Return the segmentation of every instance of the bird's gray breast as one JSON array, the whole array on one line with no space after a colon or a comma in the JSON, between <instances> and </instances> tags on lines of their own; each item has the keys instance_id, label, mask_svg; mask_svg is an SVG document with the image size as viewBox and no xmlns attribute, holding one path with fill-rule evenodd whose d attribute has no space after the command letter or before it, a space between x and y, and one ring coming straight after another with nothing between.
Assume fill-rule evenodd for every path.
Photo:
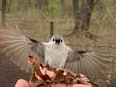
<instances>
[{"instance_id":1,"label":"bird's gray breast","mask_svg":"<svg viewBox=\"0 0 116 87\"><path fill-rule=\"evenodd\" d=\"M45 48L45 62L46 62L50 63L48 64L54 67L63 67L65 64L68 54L68 50L66 46L49 46Z\"/></svg>"}]
</instances>

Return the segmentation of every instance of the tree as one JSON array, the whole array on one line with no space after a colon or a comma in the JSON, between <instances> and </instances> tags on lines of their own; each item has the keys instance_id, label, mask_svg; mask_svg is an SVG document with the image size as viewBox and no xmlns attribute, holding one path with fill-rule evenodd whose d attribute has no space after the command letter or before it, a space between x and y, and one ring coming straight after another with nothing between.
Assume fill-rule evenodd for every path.
<instances>
[{"instance_id":1,"label":"tree","mask_svg":"<svg viewBox=\"0 0 116 87\"><path fill-rule=\"evenodd\" d=\"M7 6L7 11L10 13L11 12L12 0L7 0L7 4L6 2Z\"/></svg>"},{"instance_id":2,"label":"tree","mask_svg":"<svg viewBox=\"0 0 116 87\"><path fill-rule=\"evenodd\" d=\"M65 0L60 0L61 4L61 17L63 18L65 14L65 8L66 10L65 4Z\"/></svg>"},{"instance_id":3,"label":"tree","mask_svg":"<svg viewBox=\"0 0 116 87\"><path fill-rule=\"evenodd\" d=\"M78 29L78 23L77 22L79 18L79 5L78 0L73 0L73 13L75 21L75 25L73 33L74 32Z\"/></svg>"},{"instance_id":4,"label":"tree","mask_svg":"<svg viewBox=\"0 0 116 87\"><path fill-rule=\"evenodd\" d=\"M48 4L48 0L37 0L37 5L40 10L44 10L46 5Z\"/></svg>"},{"instance_id":5,"label":"tree","mask_svg":"<svg viewBox=\"0 0 116 87\"><path fill-rule=\"evenodd\" d=\"M88 31L89 27L90 21L91 16L94 4L94 0L82 0L81 8L79 10L78 0L73 0L73 10L75 22L75 24L73 32L74 33L78 31Z\"/></svg>"},{"instance_id":6,"label":"tree","mask_svg":"<svg viewBox=\"0 0 116 87\"><path fill-rule=\"evenodd\" d=\"M6 4L7 0L2 0L2 25L5 26L5 18L6 8Z\"/></svg>"}]
</instances>

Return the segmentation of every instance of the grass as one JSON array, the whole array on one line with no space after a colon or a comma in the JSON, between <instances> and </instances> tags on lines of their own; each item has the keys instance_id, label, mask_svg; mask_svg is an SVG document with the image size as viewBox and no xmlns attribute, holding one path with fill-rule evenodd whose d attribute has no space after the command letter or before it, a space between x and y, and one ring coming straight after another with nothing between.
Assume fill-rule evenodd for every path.
<instances>
[{"instance_id":1,"label":"grass","mask_svg":"<svg viewBox=\"0 0 116 87\"><path fill-rule=\"evenodd\" d=\"M72 32L74 27L74 20L73 18L69 18L65 19L57 18L53 19L45 20L38 16L32 16L32 17L29 15L25 16L27 15L20 17L16 17L13 15L7 14L7 24L12 25L10 26L14 26L16 23L20 29L24 29L28 30L29 35L36 39L44 41L49 41L50 35L49 37L50 29L50 23L49 25L50 20L53 20L54 24L54 34L59 34L64 35L68 34ZM114 39L116 32L115 34L116 30L116 26L114 21L116 21L112 19L114 18L107 20L103 25L103 20L100 20L100 19L96 17L96 20L92 15L92 19L90 24L90 28L89 32L93 33L94 34L98 37L96 43L95 41L88 38L85 38L83 35L83 34L72 35L68 37L63 37L66 39L66 43L68 44L72 44L73 47L73 43L78 49L79 46L83 47L87 48L85 47L91 46L89 47L96 45L101 46L99 45L104 46L111 46L111 45L115 46L116 40L116 39Z\"/></svg>"}]
</instances>

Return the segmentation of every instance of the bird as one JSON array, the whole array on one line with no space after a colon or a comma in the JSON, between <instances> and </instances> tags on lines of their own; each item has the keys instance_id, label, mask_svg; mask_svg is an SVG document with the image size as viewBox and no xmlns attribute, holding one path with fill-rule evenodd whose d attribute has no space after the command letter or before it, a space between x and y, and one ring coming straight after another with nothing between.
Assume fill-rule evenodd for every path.
<instances>
[{"instance_id":1,"label":"bird","mask_svg":"<svg viewBox=\"0 0 116 87\"><path fill-rule=\"evenodd\" d=\"M53 35L49 41L48 42L44 42L36 40L28 36L18 28L13 28L11 27L7 29L1 29L0 32L0 41L1 39L0 46L1 46L3 51L11 60L13 62L23 70L24 70L27 72L32 72L32 68L30 64L28 62L28 57L29 55L33 55L37 57L40 63L45 63L47 62L50 66L57 67L65 67L70 70L74 72L75 73L81 73L85 75L92 76L102 76L103 72L102 71L106 69L107 69L106 64L110 62L105 58L108 58L104 55L98 52L90 51L86 51L75 49L73 49L66 45L64 40L62 36L58 34Z\"/></svg>"}]
</instances>

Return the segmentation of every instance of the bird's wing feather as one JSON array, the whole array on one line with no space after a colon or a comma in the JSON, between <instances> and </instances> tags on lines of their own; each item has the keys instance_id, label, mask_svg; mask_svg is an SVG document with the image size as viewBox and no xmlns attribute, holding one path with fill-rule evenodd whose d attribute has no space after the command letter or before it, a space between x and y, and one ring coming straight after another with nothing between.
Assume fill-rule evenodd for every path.
<instances>
[{"instance_id":1,"label":"bird's wing feather","mask_svg":"<svg viewBox=\"0 0 116 87\"><path fill-rule=\"evenodd\" d=\"M107 63L111 63L110 61L106 59L106 56L99 53L93 52L80 51L69 49L68 54L67 61L66 59L65 67L66 67L72 71L76 73L80 73L90 76L99 76L99 77L103 76L103 74L102 70L104 70L108 68L104 65Z\"/></svg>"},{"instance_id":2,"label":"bird's wing feather","mask_svg":"<svg viewBox=\"0 0 116 87\"><path fill-rule=\"evenodd\" d=\"M3 49L3 53L4 51L9 58L10 56L11 61L12 61L19 66L22 70L27 70L25 71L29 72L31 71L31 67L29 63L28 65L28 56L31 55L35 56L40 60L38 61L43 62L44 60L44 56L45 44L41 42L40 42L28 37L18 29L8 28L10 29L1 29L0 32L1 36L0 34L0 41L1 39L0 45Z\"/></svg>"}]
</instances>

